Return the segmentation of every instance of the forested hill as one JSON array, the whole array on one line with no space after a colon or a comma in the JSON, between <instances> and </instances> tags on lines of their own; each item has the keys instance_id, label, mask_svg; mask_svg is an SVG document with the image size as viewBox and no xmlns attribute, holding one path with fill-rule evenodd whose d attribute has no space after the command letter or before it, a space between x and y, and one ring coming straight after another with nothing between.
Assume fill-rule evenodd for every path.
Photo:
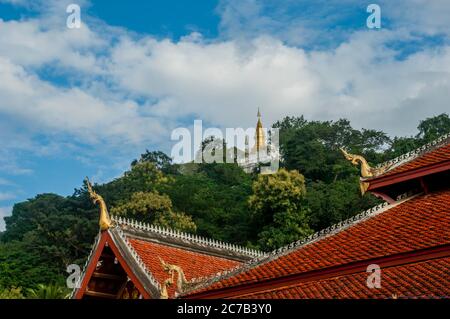
<instances>
[{"instance_id":1,"label":"forested hill","mask_svg":"<svg viewBox=\"0 0 450 319\"><path fill-rule=\"evenodd\" d=\"M373 165L395 157L418 147L450 131L450 118L445 113L419 122L417 135L407 137L389 137L382 131L353 129L347 120L323 122L306 120L302 117L289 117L275 123L274 127L280 128L280 145L283 161L279 172L272 175L247 174L234 164L189 164L181 166L172 163L168 156L158 151L147 151L138 159L132 162L130 168L123 176L105 184L95 186L96 191L103 196L112 214L120 215L233 243L269 251L347 218L377 203L377 199L368 194L361 196L359 189L359 171L344 159L338 147L345 147L352 153L361 154ZM68 264L83 264L98 229L98 209L90 202L84 183L80 180L80 186L72 196L64 197L54 194L39 194L34 198L14 205L12 215L5 218L6 230L0 234L0 297L42 296L42 294L64 295L65 269Z\"/></svg>"}]
</instances>

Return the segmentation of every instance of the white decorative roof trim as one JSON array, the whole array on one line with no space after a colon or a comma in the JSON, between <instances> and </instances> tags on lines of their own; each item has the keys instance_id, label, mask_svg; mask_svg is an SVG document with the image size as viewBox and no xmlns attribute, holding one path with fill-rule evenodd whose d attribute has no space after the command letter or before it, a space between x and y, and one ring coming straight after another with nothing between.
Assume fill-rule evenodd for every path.
<instances>
[{"instance_id":1,"label":"white decorative roof trim","mask_svg":"<svg viewBox=\"0 0 450 319\"><path fill-rule=\"evenodd\" d=\"M377 165L374 167L379 168L388 166L390 168L382 174L386 173L395 168L420 156L425 153L435 148L445 145L445 141L450 140L450 133L441 136L435 140L407 153L401 155L393 159Z\"/></svg>"},{"instance_id":2,"label":"white decorative roof trim","mask_svg":"<svg viewBox=\"0 0 450 319\"><path fill-rule=\"evenodd\" d=\"M175 238L186 240L208 246L227 250L254 257L262 256L266 254L257 250L245 247L223 242L216 240L199 236L194 234L191 234L154 225L137 221L132 219L113 216L111 216L112 221L116 222L117 224L126 225L131 227L137 229L143 230L149 232L157 233Z\"/></svg>"}]
</instances>

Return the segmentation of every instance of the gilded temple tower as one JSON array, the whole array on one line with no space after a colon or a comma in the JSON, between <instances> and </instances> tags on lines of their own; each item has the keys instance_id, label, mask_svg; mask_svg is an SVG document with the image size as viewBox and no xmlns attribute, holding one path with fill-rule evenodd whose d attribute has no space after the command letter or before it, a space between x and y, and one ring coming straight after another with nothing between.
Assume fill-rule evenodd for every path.
<instances>
[{"instance_id":1,"label":"gilded temple tower","mask_svg":"<svg viewBox=\"0 0 450 319\"><path fill-rule=\"evenodd\" d=\"M266 143L265 136L263 126L261 120L261 114L259 109L258 107L258 111L257 116L258 118L256 126L255 139L255 143L254 150L257 154L260 150L263 150L266 146L267 148Z\"/></svg>"}]
</instances>

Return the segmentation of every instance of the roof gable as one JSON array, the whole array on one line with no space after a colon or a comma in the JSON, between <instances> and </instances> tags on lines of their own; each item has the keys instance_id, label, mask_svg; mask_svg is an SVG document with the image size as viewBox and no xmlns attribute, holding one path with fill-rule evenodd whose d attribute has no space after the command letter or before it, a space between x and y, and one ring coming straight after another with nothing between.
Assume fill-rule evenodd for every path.
<instances>
[{"instance_id":1,"label":"roof gable","mask_svg":"<svg viewBox=\"0 0 450 319\"><path fill-rule=\"evenodd\" d=\"M167 292L168 297L174 297L177 292L181 292L176 282L170 286L165 284L172 274L165 269L163 263L180 268L189 285L194 286L202 282L205 278L220 275L220 273L240 265L244 262L262 254L258 251L193 235L142 223L128 219L112 217L115 226L101 232L96 241L86 263L82 279L82 285L80 289L75 289L72 294L72 298L82 298L86 292L88 285L93 277L94 271L105 257L103 252L106 247L110 246L116 258L124 269L128 277L133 279L134 284L144 298L163 298ZM177 274L172 278L176 280L182 275ZM111 276L110 274L103 274L102 277ZM102 293L96 293L99 297ZM105 261L106 264L112 261Z\"/></svg>"},{"instance_id":2,"label":"roof gable","mask_svg":"<svg viewBox=\"0 0 450 319\"><path fill-rule=\"evenodd\" d=\"M80 286L75 288L72 292L71 298L80 299L85 297L108 298L116 299L120 298L129 282L132 282L134 289L138 294L145 298L159 298L161 292L161 288L159 284L148 270L141 266L142 262L137 254L132 249L128 249L125 240L117 229L109 231L103 231L98 235L93 248L86 262L80 282Z\"/></svg>"}]
</instances>

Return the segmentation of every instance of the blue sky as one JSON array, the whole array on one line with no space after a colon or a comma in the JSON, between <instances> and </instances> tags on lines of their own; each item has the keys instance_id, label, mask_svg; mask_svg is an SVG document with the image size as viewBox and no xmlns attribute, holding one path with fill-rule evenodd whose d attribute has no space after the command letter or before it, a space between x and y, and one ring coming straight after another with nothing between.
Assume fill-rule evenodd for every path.
<instances>
[{"instance_id":1,"label":"blue sky","mask_svg":"<svg viewBox=\"0 0 450 319\"><path fill-rule=\"evenodd\" d=\"M357 127L382 129L392 135L412 135L420 119L449 111L450 94L450 53L448 19L450 15L450 2L436 0L380 1L382 26L379 30L368 29L366 23L368 2L355 0L325 1L288 0L192 1L124 1L88 0L56 1L0 0L0 231L3 227L1 217L10 214L13 204L47 191L69 196L86 175L97 182L105 182L120 175L144 149L169 151L174 143L169 137L175 127L191 127L194 119L204 120L204 126L229 127L248 127L254 125L257 107L261 107L264 123L269 124L287 115L304 115L309 119L331 120L346 117ZM72 2L81 6L82 29L68 29L66 8Z\"/></svg>"},{"instance_id":2,"label":"blue sky","mask_svg":"<svg viewBox=\"0 0 450 319\"><path fill-rule=\"evenodd\" d=\"M163 38L170 37L168 38L177 39L194 31L201 32L204 36L213 38L218 35L218 25L220 21L220 16L215 11L219 1L204 0L192 1L179 1L175 0L163 1L141 1L139 0L127 1L125 6L123 1L111 1L103 0L93 2L88 9L89 14L113 26L121 26L138 33L145 34L149 34Z\"/></svg>"}]
</instances>

